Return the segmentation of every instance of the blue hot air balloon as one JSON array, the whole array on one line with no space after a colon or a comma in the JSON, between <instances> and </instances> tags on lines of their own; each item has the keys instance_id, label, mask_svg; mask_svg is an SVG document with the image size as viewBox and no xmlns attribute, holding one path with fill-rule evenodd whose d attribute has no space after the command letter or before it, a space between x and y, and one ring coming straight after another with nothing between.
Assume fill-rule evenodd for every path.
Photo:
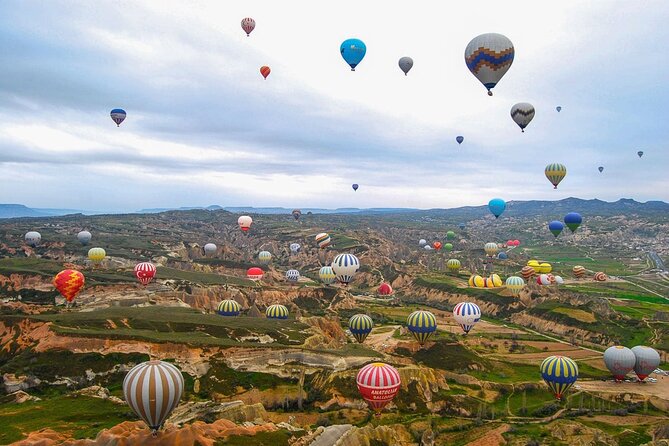
<instances>
[{"instance_id":1,"label":"blue hot air balloon","mask_svg":"<svg viewBox=\"0 0 669 446\"><path fill-rule=\"evenodd\" d=\"M557 112L560 112L562 108L561 106L557 106L556 108Z\"/></svg>"},{"instance_id":2,"label":"blue hot air balloon","mask_svg":"<svg viewBox=\"0 0 669 446\"><path fill-rule=\"evenodd\" d=\"M457 136L456 139L457 143L460 144L464 141L464 137L462 136Z\"/></svg>"},{"instance_id":3,"label":"blue hot air balloon","mask_svg":"<svg viewBox=\"0 0 669 446\"><path fill-rule=\"evenodd\" d=\"M117 125L117 128L124 121L127 115L125 111L122 109L115 109L111 110L110 115L112 119Z\"/></svg>"},{"instance_id":4,"label":"blue hot air balloon","mask_svg":"<svg viewBox=\"0 0 669 446\"><path fill-rule=\"evenodd\" d=\"M564 216L564 221L566 225L570 230L573 234L582 223L582 216L579 214L575 212L571 212Z\"/></svg>"},{"instance_id":5,"label":"blue hot air balloon","mask_svg":"<svg viewBox=\"0 0 669 446\"><path fill-rule=\"evenodd\" d=\"M505 252L500 252L497 257L500 260L507 260L508 258L508 254Z\"/></svg>"},{"instance_id":6,"label":"blue hot air balloon","mask_svg":"<svg viewBox=\"0 0 669 446\"><path fill-rule=\"evenodd\" d=\"M361 62L364 57L366 53L366 45L361 40L353 38L354 39L348 39L343 42L340 47L340 52L345 61L350 65L352 71L355 71L356 66Z\"/></svg>"},{"instance_id":7,"label":"blue hot air balloon","mask_svg":"<svg viewBox=\"0 0 669 446\"><path fill-rule=\"evenodd\" d=\"M354 191L357 191L359 187L359 185L357 184L352 184L352 187Z\"/></svg>"},{"instance_id":8,"label":"blue hot air balloon","mask_svg":"<svg viewBox=\"0 0 669 446\"><path fill-rule=\"evenodd\" d=\"M548 226L551 233L557 238L563 230L565 225L561 222L556 220L555 221L551 221Z\"/></svg>"},{"instance_id":9,"label":"blue hot air balloon","mask_svg":"<svg viewBox=\"0 0 669 446\"><path fill-rule=\"evenodd\" d=\"M495 198L491 200L490 200L488 205L491 212L497 218L503 213L506 207L506 203L503 199L499 198Z\"/></svg>"}]
</instances>

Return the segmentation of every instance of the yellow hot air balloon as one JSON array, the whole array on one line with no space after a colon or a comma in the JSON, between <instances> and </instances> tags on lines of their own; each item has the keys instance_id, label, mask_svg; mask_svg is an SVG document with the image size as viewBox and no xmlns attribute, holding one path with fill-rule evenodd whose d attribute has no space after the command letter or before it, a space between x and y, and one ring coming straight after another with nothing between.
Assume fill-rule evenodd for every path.
<instances>
[{"instance_id":1,"label":"yellow hot air balloon","mask_svg":"<svg viewBox=\"0 0 669 446\"><path fill-rule=\"evenodd\" d=\"M485 280L482 276L478 275L475 275L473 280L475 288L476 287L485 287Z\"/></svg>"},{"instance_id":2,"label":"yellow hot air balloon","mask_svg":"<svg viewBox=\"0 0 669 446\"><path fill-rule=\"evenodd\" d=\"M535 273L541 273L541 269L540 262L536 260L531 260L527 262L527 266L528 266L534 269Z\"/></svg>"},{"instance_id":3,"label":"yellow hot air balloon","mask_svg":"<svg viewBox=\"0 0 669 446\"><path fill-rule=\"evenodd\" d=\"M102 261L106 256L106 252L103 248L95 247L91 248L88 252L88 258L95 263L98 263Z\"/></svg>"},{"instance_id":4,"label":"yellow hot air balloon","mask_svg":"<svg viewBox=\"0 0 669 446\"><path fill-rule=\"evenodd\" d=\"M542 274L547 274L551 272L552 270L552 265L549 263L541 263L539 266L540 270L538 272Z\"/></svg>"},{"instance_id":5,"label":"yellow hot air balloon","mask_svg":"<svg viewBox=\"0 0 669 446\"><path fill-rule=\"evenodd\" d=\"M489 285L487 286L497 287L501 287L503 284L502 280L500 276L496 274L492 274L489 278Z\"/></svg>"},{"instance_id":6,"label":"yellow hot air balloon","mask_svg":"<svg viewBox=\"0 0 669 446\"><path fill-rule=\"evenodd\" d=\"M512 276L507 279L505 284L513 296L519 296L520 292L525 286L525 281L520 277L516 276Z\"/></svg>"},{"instance_id":7,"label":"yellow hot air balloon","mask_svg":"<svg viewBox=\"0 0 669 446\"><path fill-rule=\"evenodd\" d=\"M557 163L553 163L546 166L545 171L545 175L550 182L554 185L554 189L557 189L558 184L563 180L567 173L567 169L564 165Z\"/></svg>"},{"instance_id":8,"label":"yellow hot air balloon","mask_svg":"<svg viewBox=\"0 0 669 446\"><path fill-rule=\"evenodd\" d=\"M475 275L471 275L469 279L468 278L468 283L470 287L474 287L476 286L474 282L475 277L476 277Z\"/></svg>"},{"instance_id":9,"label":"yellow hot air balloon","mask_svg":"<svg viewBox=\"0 0 669 446\"><path fill-rule=\"evenodd\" d=\"M461 266L461 262L457 259L449 259L447 262L447 266L449 270L453 271L457 271L459 270Z\"/></svg>"}]
</instances>

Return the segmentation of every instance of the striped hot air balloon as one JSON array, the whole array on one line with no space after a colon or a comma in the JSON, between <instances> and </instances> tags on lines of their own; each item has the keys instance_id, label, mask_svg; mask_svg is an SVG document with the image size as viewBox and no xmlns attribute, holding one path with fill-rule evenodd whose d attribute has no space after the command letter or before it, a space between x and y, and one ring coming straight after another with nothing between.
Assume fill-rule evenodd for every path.
<instances>
[{"instance_id":1,"label":"striped hot air balloon","mask_svg":"<svg viewBox=\"0 0 669 446\"><path fill-rule=\"evenodd\" d=\"M83 274L76 270L68 269L60 272L53 278L53 284L55 287L65 299L68 303L72 302L83 287L85 283L85 279Z\"/></svg>"},{"instance_id":2,"label":"striped hot air balloon","mask_svg":"<svg viewBox=\"0 0 669 446\"><path fill-rule=\"evenodd\" d=\"M269 319L287 319L289 314L288 308L283 305L276 304L268 307L266 311L266 317Z\"/></svg>"},{"instance_id":3,"label":"striped hot air balloon","mask_svg":"<svg viewBox=\"0 0 669 446\"><path fill-rule=\"evenodd\" d=\"M499 249L497 243L491 242L484 244L484 250L488 256L492 257L496 255Z\"/></svg>"},{"instance_id":4,"label":"striped hot air balloon","mask_svg":"<svg viewBox=\"0 0 669 446\"><path fill-rule=\"evenodd\" d=\"M543 360L540 367L541 375L544 380L552 390L557 400L560 400L567 390L577 381L579 372L577 364L571 359L566 356L550 356Z\"/></svg>"},{"instance_id":5,"label":"striped hot air balloon","mask_svg":"<svg viewBox=\"0 0 669 446\"><path fill-rule=\"evenodd\" d=\"M572 271L575 277L577 278L581 278L585 276L586 274L586 270L583 266L579 265L577 265L573 267Z\"/></svg>"},{"instance_id":6,"label":"striped hot air balloon","mask_svg":"<svg viewBox=\"0 0 669 446\"><path fill-rule=\"evenodd\" d=\"M321 282L328 285L334 283L336 279L336 276L331 266L324 266L320 268L319 273L319 278Z\"/></svg>"},{"instance_id":7,"label":"striped hot air balloon","mask_svg":"<svg viewBox=\"0 0 669 446\"><path fill-rule=\"evenodd\" d=\"M521 274L525 280L529 280L532 276L536 274L536 273L535 269L531 266L527 265L521 269Z\"/></svg>"},{"instance_id":8,"label":"striped hot air balloon","mask_svg":"<svg viewBox=\"0 0 669 446\"><path fill-rule=\"evenodd\" d=\"M600 282L606 281L608 279L607 275L603 272L596 272L594 275L594 280Z\"/></svg>"},{"instance_id":9,"label":"striped hot air balloon","mask_svg":"<svg viewBox=\"0 0 669 446\"><path fill-rule=\"evenodd\" d=\"M447 268L452 271L454 272L458 271L461 267L461 262L457 259L449 259L447 262Z\"/></svg>"},{"instance_id":10,"label":"striped hot air balloon","mask_svg":"<svg viewBox=\"0 0 669 446\"><path fill-rule=\"evenodd\" d=\"M224 300L219 303L216 311L218 315L225 316L238 316L241 311L241 306L235 300L227 299L229 300Z\"/></svg>"},{"instance_id":11,"label":"striped hot air balloon","mask_svg":"<svg viewBox=\"0 0 669 446\"><path fill-rule=\"evenodd\" d=\"M347 286L353 279L360 267L360 263L357 257L352 254L339 254L334 259L331 265L334 273L335 273L337 281Z\"/></svg>"},{"instance_id":12,"label":"striped hot air balloon","mask_svg":"<svg viewBox=\"0 0 669 446\"><path fill-rule=\"evenodd\" d=\"M296 283L299 281L300 275L299 271L294 269L293 269L286 271L285 276L288 281L292 283Z\"/></svg>"},{"instance_id":13,"label":"striped hot air balloon","mask_svg":"<svg viewBox=\"0 0 669 446\"><path fill-rule=\"evenodd\" d=\"M258 255L258 259L260 263L266 265L270 263L272 258L271 252L267 251L261 251Z\"/></svg>"},{"instance_id":14,"label":"striped hot air balloon","mask_svg":"<svg viewBox=\"0 0 669 446\"><path fill-rule=\"evenodd\" d=\"M522 277L512 276L507 278L505 284L513 296L519 296L520 292L525 286L525 282Z\"/></svg>"},{"instance_id":15,"label":"striped hot air balloon","mask_svg":"<svg viewBox=\"0 0 669 446\"><path fill-rule=\"evenodd\" d=\"M184 379L179 369L172 364L158 360L141 363L132 368L127 374L123 382L123 391L125 400L130 407L148 426L155 434L178 404L184 390Z\"/></svg>"},{"instance_id":16,"label":"striped hot air balloon","mask_svg":"<svg viewBox=\"0 0 669 446\"><path fill-rule=\"evenodd\" d=\"M567 170L565 166L559 163L553 163L546 166L545 171L545 175L550 182L554 185L554 189L557 189L558 184L563 180L567 173Z\"/></svg>"},{"instance_id":17,"label":"striped hot air balloon","mask_svg":"<svg viewBox=\"0 0 669 446\"><path fill-rule=\"evenodd\" d=\"M88 258L95 263L98 263L102 261L106 256L106 252L103 248L95 247L91 248L88 252Z\"/></svg>"},{"instance_id":18,"label":"striped hot air balloon","mask_svg":"<svg viewBox=\"0 0 669 446\"><path fill-rule=\"evenodd\" d=\"M253 281L259 281L263 278L264 272L261 268L257 267L252 267L247 270L247 278Z\"/></svg>"},{"instance_id":19,"label":"striped hot air balloon","mask_svg":"<svg viewBox=\"0 0 669 446\"><path fill-rule=\"evenodd\" d=\"M549 285L552 283L548 274L539 274L536 280L537 284L542 285Z\"/></svg>"},{"instance_id":20,"label":"striped hot air balloon","mask_svg":"<svg viewBox=\"0 0 669 446\"><path fill-rule=\"evenodd\" d=\"M512 43L508 38L503 35L495 33L486 33L478 36L470 41L465 50L465 60L467 67L470 71L484 86L488 91L488 95L492 96L492 90L506 73L513 62L515 51Z\"/></svg>"},{"instance_id":21,"label":"striped hot air balloon","mask_svg":"<svg viewBox=\"0 0 669 446\"><path fill-rule=\"evenodd\" d=\"M528 103L518 103L513 105L510 112L512 118L516 124L520 127L522 132L533 119L535 114L535 110L532 104Z\"/></svg>"},{"instance_id":22,"label":"striped hot air balloon","mask_svg":"<svg viewBox=\"0 0 669 446\"><path fill-rule=\"evenodd\" d=\"M634 370L640 381L642 381L656 369L657 369L660 363L660 357L658 352L653 348L645 346L636 346L631 349L635 356L635 361Z\"/></svg>"},{"instance_id":23,"label":"striped hot air balloon","mask_svg":"<svg viewBox=\"0 0 669 446\"><path fill-rule=\"evenodd\" d=\"M373 328L373 320L368 316L364 314L356 314L350 318L349 323L349 329L355 338L359 343L363 343Z\"/></svg>"},{"instance_id":24,"label":"striped hot air balloon","mask_svg":"<svg viewBox=\"0 0 669 446\"><path fill-rule=\"evenodd\" d=\"M488 287L499 287L503 286L503 282L501 278L498 274L491 274L489 278L488 279L489 284Z\"/></svg>"},{"instance_id":25,"label":"striped hot air balloon","mask_svg":"<svg viewBox=\"0 0 669 446\"><path fill-rule=\"evenodd\" d=\"M142 262L137 264L134 268L134 275L142 285L148 285L152 281L156 274L156 267L152 263L148 262Z\"/></svg>"},{"instance_id":26,"label":"striped hot air balloon","mask_svg":"<svg viewBox=\"0 0 669 446\"><path fill-rule=\"evenodd\" d=\"M401 384L401 379L398 371L393 367L384 363L377 362L366 365L358 372L356 379L357 386L363 398L374 411L379 412L394 399L400 388Z\"/></svg>"},{"instance_id":27,"label":"striped hot air balloon","mask_svg":"<svg viewBox=\"0 0 669 446\"><path fill-rule=\"evenodd\" d=\"M390 284L384 282L378 287L377 292L380 295L390 295L394 292Z\"/></svg>"},{"instance_id":28,"label":"striped hot air balloon","mask_svg":"<svg viewBox=\"0 0 669 446\"><path fill-rule=\"evenodd\" d=\"M423 310L417 310L410 314L407 319L407 328L418 342L421 346L428 340L437 329L436 317L431 312Z\"/></svg>"},{"instance_id":29,"label":"striped hot air balloon","mask_svg":"<svg viewBox=\"0 0 669 446\"><path fill-rule=\"evenodd\" d=\"M317 244L320 249L324 249L328 247L331 243L331 238L329 234L327 233L320 233L315 236L315 240Z\"/></svg>"},{"instance_id":30,"label":"striped hot air balloon","mask_svg":"<svg viewBox=\"0 0 669 446\"><path fill-rule=\"evenodd\" d=\"M626 347L618 345L616 346L609 347L604 353L603 359L606 366L613 376L616 381L623 381L628 373L633 370L636 362L636 357L633 351Z\"/></svg>"},{"instance_id":31,"label":"striped hot air balloon","mask_svg":"<svg viewBox=\"0 0 669 446\"><path fill-rule=\"evenodd\" d=\"M254 19L249 17L242 19L241 24L242 29L246 32L248 38L250 34L254 29L256 25L256 23Z\"/></svg>"},{"instance_id":32,"label":"striped hot air balloon","mask_svg":"<svg viewBox=\"0 0 669 446\"><path fill-rule=\"evenodd\" d=\"M475 303L467 302L460 302L454 307L453 314L455 320L461 327L466 335L481 318L481 310Z\"/></svg>"}]
</instances>

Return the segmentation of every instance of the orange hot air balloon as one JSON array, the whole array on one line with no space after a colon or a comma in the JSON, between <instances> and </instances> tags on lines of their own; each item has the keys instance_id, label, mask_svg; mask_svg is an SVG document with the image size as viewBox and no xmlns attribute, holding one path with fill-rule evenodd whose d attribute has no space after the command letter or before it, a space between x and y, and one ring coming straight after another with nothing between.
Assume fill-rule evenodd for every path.
<instances>
[{"instance_id":1,"label":"orange hot air balloon","mask_svg":"<svg viewBox=\"0 0 669 446\"><path fill-rule=\"evenodd\" d=\"M260 72L262 76L266 79L270 73L271 71L271 69L267 66L263 66L260 68Z\"/></svg>"},{"instance_id":2,"label":"orange hot air balloon","mask_svg":"<svg viewBox=\"0 0 669 446\"><path fill-rule=\"evenodd\" d=\"M67 269L62 271L55 276L53 280L53 284L55 287L66 300L68 302L72 302L83 287L85 283L84 275L80 272L76 270Z\"/></svg>"},{"instance_id":3,"label":"orange hot air balloon","mask_svg":"<svg viewBox=\"0 0 669 446\"><path fill-rule=\"evenodd\" d=\"M442 246L442 243L438 241L435 241L433 244L433 248L437 250L440 250Z\"/></svg>"}]
</instances>

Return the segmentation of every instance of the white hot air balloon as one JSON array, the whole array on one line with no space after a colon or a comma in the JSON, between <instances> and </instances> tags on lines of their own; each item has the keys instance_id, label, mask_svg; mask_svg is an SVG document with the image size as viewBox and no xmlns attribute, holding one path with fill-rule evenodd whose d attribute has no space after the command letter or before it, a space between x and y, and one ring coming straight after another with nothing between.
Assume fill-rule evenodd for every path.
<instances>
[{"instance_id":1,"label":"white hot air balloon","mask_svg":"<svg viewBox=\"0 0 669 446\"><path fill-rule=\"evenodd\" d=\"M350 283L353 279L360 267L360 263L357 257L352 254L339 254L334 259L331 266L338 282L346 285Z\"/></svg>"},{"instance_id":2,"label":"white hot air balloon","mask_svg":"<svg viewBox=\"0 0 669 446\"><path fill-rule=\"evenodd\" d=\"M27 244L32 247L36 247L40 244L41 240L41 234L35 231L31 231L26 233L24 238L26 243Z\"/></svg>"},{"instance_id":3,"label":"white hot air balloon","mask_svg":"<svg viewBox=\"0 0 669 446\"><path fill-rule=\"evenodd\" d=\"M533 119L535 115L535 110L532 104L526 103L518 103L513 105L511 109L510 114L515 123L520 127L522 132Z\"/></svg>"},{"instance_id":4,"label":"white hot air balloon","mask_svg":"<svg viewBox=\"0 0 669 446\"><path fill-rule=\"evenodd\" d=\"M488 95L492 96L492 90L506 73L510 67L513 61L515 52L512 42L504 35L493 33L488 33L477 36L470 41L465 50L465 61L468 68L472 73L485 87L488 91Z\"/></svg>"},{"instance_id":5,"label":"white hot air balloon","mask_svg":"<svg viewBox=\"0 0 669 446\"><path fill-rule=\"evenodd\" d=\"M610 347L604 352L604 362L616 381L623 381L628 373L633 370L636 362L636 357L633 351L626 347L617 345Z\"/></svg>"},{"instance_id":6,"label":"white hot air balloon","mask_svg":"<svg viewBox=\"0 0 669 446\"><path fill-rule=\"evenodd\" d=\"M204 247L204 251L205 255L210 256L215 254L217 250L217 246L213 243L206 243Z\"/></svg>"},{"instance_id":7,"label":"white hot air balloon","mask_svg":"<svg viewBox=\"0 0 669 446\"><path fill-rule=\"evenodd\" d=\"M85 246L86 245L91 241L92 237L91 233L88 231L82 231L77 234L77 238L80 243Z\"/></svg>"}]
</instances>

